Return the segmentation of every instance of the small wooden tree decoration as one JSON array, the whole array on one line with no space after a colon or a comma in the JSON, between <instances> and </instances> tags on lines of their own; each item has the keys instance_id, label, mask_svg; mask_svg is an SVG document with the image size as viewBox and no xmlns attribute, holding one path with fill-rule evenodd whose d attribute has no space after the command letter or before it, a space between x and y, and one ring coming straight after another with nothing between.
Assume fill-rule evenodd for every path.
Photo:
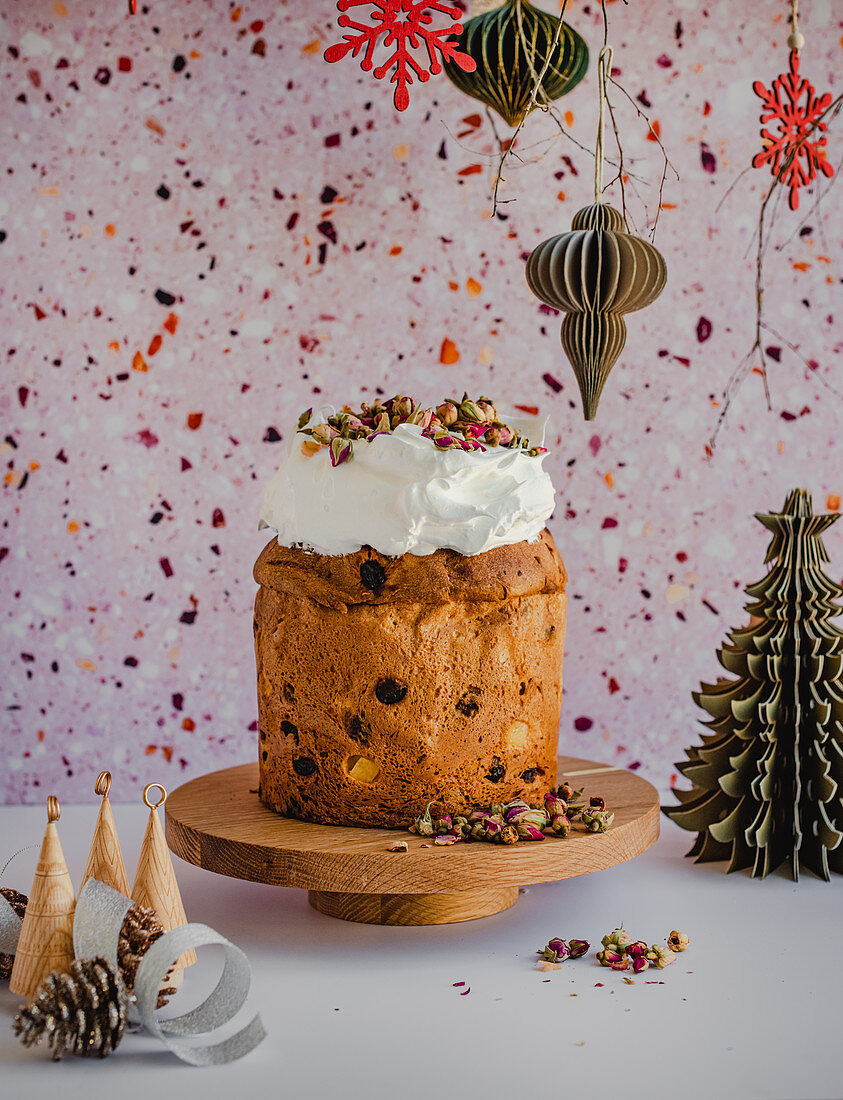
<instances>
[{"instance_id":1,"label":"small wooden tree decoration","mask_svg":"<svg viewBox=\"0 0 843 1100\"><path fill-rule=\"evenodd\" d=\"M103 770L96 780L95 791L102 799L86 866L80 888L91 878L97 879L128 897L129 893L128 880L108 795L111 783L111 774Z\"/></svg>"},{"instance_id":2,"label":"small wooden tree decoration","mask_svg":"<svg viewBox=\"0 0 843 1100\"><path fill-rule=\"evenodd\" d=\"M831 871L843 874L843 632L829 621L840 614L843 589L821 570L828 557L821 536L840 516L813 514L810 493L796 489L788 495L781 513L756 516L773 536L764 562L772 563L764 579L747 587L750 626L730 632L730 642L717 651L721 665L738 679L721 678L716 684L703 684L693 699L711 716L701 745L686 750L687 760L676 766L695 786L689 791L673 790L681 804L663 811L681 827L700 833L690 853L700 862L730 859L728 871L751 867L753 876L764 877L786 860L796 881L800 863L827 881Z\"/></svg>"},{"instance_id":3,"label":"small wooden tree decoration","mask_svg":"<svg viewBox=\"0 0 843 1100\"><path fill-rule=\"evenodd\" d=\"M166 932L188 923L168 847L158 813L158 807L163 804L167 796L166 789L159 783L150 783L143 789L143 801L151 809L143 841L131 894L132 900L140 905L153 908ZM177 985L181 982L183 968L196 962L196 954L192 950L180 956L167 980L169 985ZM150 801L149 793L154 787L162 793L157 803Z\"/></svg>"},{"instance_id":4,"label":"small wooden tree decoration","mask_svg":"<svg viewBox=\"0 0 843 1100\"><path fill-rule=\"evenodd\" d=\"M60 806L57 798L51 794L47 801L48 820L15 954L10 983L11 991L30 999L50 972L68 973L74 957L72 932L75 903L75 895L59 839L56 823L60 816Z\"/></svg>"}]
</instances>

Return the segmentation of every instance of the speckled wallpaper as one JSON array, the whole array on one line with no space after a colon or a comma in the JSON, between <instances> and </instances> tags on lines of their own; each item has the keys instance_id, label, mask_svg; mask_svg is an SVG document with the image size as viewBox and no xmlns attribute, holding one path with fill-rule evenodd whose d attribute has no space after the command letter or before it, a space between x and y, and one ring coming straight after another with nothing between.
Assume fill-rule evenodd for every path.
<instances>
[{"instance_id":1,"label":"speckled wallpaper","mask_svg":"<svg viewBox=\"0 0 843 1100\"><path fill-rule=\"evenodd\" d=\"M787 67L785 1L657 0L608 3L615 75L632 99L612 92L624 146L630 219L644 234L658 209L662 156L634 105L647 112L680 176L666 181L655 242L667 259L670 282L654 306L627 318L629 337L592 424L583 421L575 381L559 344L559 318L533 298L523 279L526 254L592 199L593 158L539 112L530 117L504 173L497 216L490 217L496 138L484 111L441 76L413 87L408 111L393 110L391 89L349 59L328 66L321 54L339 35L331 0L151 0L129 16L125 0L2 0L0 109L3 506L0 551L2 601L2 797L9 801L93 799L94 776L108 767L117 798L135 797L148 779L172 786L195 774L256 757L256 706L251 628L252 563L266 537L256 531L261 489L278 465L295 416L305 407L404 391L432 400L466 389L549 413L557 508L550 525L571 574L564 705L560 736L563 751L629 766L666 788L683 747L699 739L691 689L717 675L716 646L744 618L742 586L762 576L766 534L751 513L778 507L792 486L812 488L816 508L837 509L843 489L839 357L840 197L832 179L802 197L798 213L779 203L766 259L770 410L759 374L748 373L708 458L724 385L754 341L754 234L769 172L746 169L759 144L755 78L767 83ZM802 0L803 70L821 91L840 92L841 23L832 0ZM595 57L603 36L599 3L571 0L568 17L593 49L589 74L558 106L575 141L592 149L596 122ZM843 537L836 527L826 537L833 577L843 577ZM829 129L829 160L839 167L843 132Z\"/></svg>"}]
</instances>

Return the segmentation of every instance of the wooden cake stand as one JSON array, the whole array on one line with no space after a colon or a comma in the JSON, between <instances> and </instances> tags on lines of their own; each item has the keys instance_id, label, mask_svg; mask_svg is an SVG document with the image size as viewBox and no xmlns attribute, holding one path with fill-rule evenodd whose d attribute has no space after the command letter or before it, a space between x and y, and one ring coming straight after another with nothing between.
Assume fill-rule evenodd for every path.
<instances>
[{"instance_id":1,"label":"wooden cake stand","mask_svg":"<svg viewBox=\"0 0 843 1100\"><path fill-rule=\"evenodd\" d=\"M279 816L258 801L258 763L224 769L186 783L169 796L166 803L166 837L171 850L189 863L231 877L308 890L310 905L324 914L351 921L390 925L428 925L463 921L501 912L516 903L519 886L560 880L611 867L639 855L656 841L659 831L659 798L654 786L628 771L574 758L560 757L558 775L589 795L603 797L616 818L607 832L593 835L575 829L569 837L506 846L475 842L433 847L431 840L395 830L322 826ZM388 852L388 845L398 839L408 840L408 852Z\"/></svg>"}]
</instances>

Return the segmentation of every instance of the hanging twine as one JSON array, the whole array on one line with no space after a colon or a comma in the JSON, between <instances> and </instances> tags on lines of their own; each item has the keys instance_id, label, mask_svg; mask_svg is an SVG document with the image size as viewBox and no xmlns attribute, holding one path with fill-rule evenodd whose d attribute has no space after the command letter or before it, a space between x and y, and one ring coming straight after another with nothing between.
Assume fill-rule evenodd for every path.
<instances>
[{"instance_id":1,"label":"hanging twine","mask_svg":"<svg viewBox=\"0 0 843 1100\"><path fill-rule=\"evenodd\" d=\"M471 0L470 9L470 17L474 17L485 13L495 8L502 7L504 0Z\"/></svg>"},{"instance_id":2,"label":"hanging twine","mask_svg":"<svg viewBox=\"0 0 843 1100\"><path fill-rule=\"evenodd\" d=\"M799 52L805 43L804 36L798 30L798 0L791 0L791 13L790 17L791 27L791 33L788 38L787 43L789 48Z\"/></svg>"},{"instance_id":3,"label":"hanging twine","mask_svg":"<svg viewBox=\"0 0 843 1100\"><path fill-rule=\"evenodd\" d=\"M606 86L607 78L611 76L612 46L604 46L601 50L598 57L598 83L599 107L598 126L595 151L594 198L595 202L602 202L605 114L607 99Z\"/></svg>"}]
</instances>

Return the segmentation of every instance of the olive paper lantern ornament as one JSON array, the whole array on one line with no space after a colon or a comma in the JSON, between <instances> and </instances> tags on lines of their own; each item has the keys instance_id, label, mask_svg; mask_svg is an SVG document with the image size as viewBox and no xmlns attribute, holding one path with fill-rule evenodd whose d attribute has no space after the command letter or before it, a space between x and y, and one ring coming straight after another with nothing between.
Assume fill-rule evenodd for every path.
<instances>
[{"instance_id":1,"label":"olive paper lantern ornament","mask_svg":"<svg viewBox=\"0 0 843 1100\"><path fill-rule=\"evenodd\" d=\"M575 213L571 230L542 242L530 253L526 268L527 283L534 294L546 304L566 314L561 327L561 344L572 366L580 388L585 420L594 420L605 381L626 343L626 326L622 315L649 306L659 295L667 282L666 261L651 243L630 233L622 213L601 200L605 86L605 78L611 67L611 48L602 49L598 66L601 101L595 162L595 202Z\"/></svg>"},{"instance_id":2,"label":"olive paper lantern ornament","mask_svg":"<svg viewBox=\"0 0 843 1100\"><path fill-rule=\"evenodd\" d=\"M531 5L527 0L506 0L502 5L476 15L466 21L453 41L460 51L474 60L476 68L470 72L452 60L444 60L445 73L462 92L483 102L494 110L512 127L519 125L532 107L545 107L572 89L584 77L588 64L588 49L582 37L565 22L556 38L558 17ZM533 92L537 76L541 76L539 92L534 101Z\"/></svg>"}]
</instances>

